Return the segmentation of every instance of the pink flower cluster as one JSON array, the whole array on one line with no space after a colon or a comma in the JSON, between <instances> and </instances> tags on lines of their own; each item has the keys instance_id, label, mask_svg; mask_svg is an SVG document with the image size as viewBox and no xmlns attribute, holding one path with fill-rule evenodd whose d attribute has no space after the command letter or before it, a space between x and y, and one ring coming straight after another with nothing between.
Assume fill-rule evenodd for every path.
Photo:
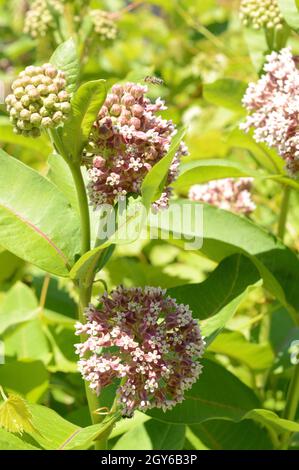
<instances>
[{"instance_id":1,"label":"pink flower cluster","mask_svg":"<svg viewBox=\"0 0 299 470\"><path fill-rule=\"evenodd\" d=\"M263 142L276 149L281 157L285 160L287 170L291 176L297 176L299 169L299 133L298 129L299 103L299 72L297 68L297 61L292 55L290 48L286 48L278 52L273 52L267 57L267 61L264 67L264 74L257 83L250 83L243 100L244 105L250 114L245 123L241 124L241 129L248 131L252 128L254 129L254 137L257 142Z\"/></svg>"},{"instance_id":2,"label":"pink flower cluster","mask_svg":"<svg viewBox=\"0 0 299 470\"><path fill-rule=\"evenodd\" d=\"M252 186L252 178L240 178L238 179L226 178L224 179L214 180L204 184L193 185L189 191L189 199L195 201L208 203L223 209L232 211L238 213L248 214L255 210L256 206L252 200L250 191Z\"/></svg>"},{"instance_id":3,"label":"pink flower cluster","mask_svg":"<svg viewBox=\"0 0 299 470\"><path fill-rule=\"evenodd\" d=\"M146 410L156 407L167 410L183 401L185 391L197 380L202 368L197 360L203 355L204 344L197 321L193 319L189 306L176 303L175 299L166 295L166 291L156 287L134 288L125 288L120 286L109 294L105 293L100 299L97 307L90 305L86 312L87 324L76 323L76 335L86 335L87 339L83 342L76 345L76 351L80 358L78 365L84 379L90 383L90 388L98 394L102 388L110 384L117 379L121 379L118 391L118 404L124 416L132 416L135 409Z\"/></svg>"},{"instance_id":4,"label":"pink flower cluster","mask_svg":"<svg viewBox=\"0 0 299 470\"><path fill-rule=\"evenodd\" d=\"M89 193L91 202L95 208L104 203L113 204L117 198L132 194L140 194L141 186L146 175L156 163L164 157L169 149L173 137L176 131L172 121L163 119L154 113L166 109L163 101L159 98L153 103L145 95L147 87L139 84L127 83L123 85L117 84L113 86L102 107L95 122L84 154L83 161L88 167L89 181ZM172 163L162 196L154 205L156 209L167 206L171 190L169 186L175 179L177 175L180 156L187 154L187 149L182 143Z\"/></svg>"}]
</instances>

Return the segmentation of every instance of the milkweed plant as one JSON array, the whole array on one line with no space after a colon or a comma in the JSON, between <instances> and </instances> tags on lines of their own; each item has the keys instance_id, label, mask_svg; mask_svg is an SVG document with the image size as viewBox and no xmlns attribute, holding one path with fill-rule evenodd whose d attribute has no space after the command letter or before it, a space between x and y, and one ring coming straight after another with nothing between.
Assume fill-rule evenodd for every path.
<instances>
[{"instance_id":1,"label":"milkweed plant","mask_svg":"<svg viewBox=\"0 0 299 470\"><path fill-rule=\"evenodd\" d=\"M299 168L299 9L293 0L244 0L240 2L204 1L149 2L60 0L15 0L1 4L0 101L0 449L99 450L299 449L299 367L298 363L299 285L298 232Z\"/></svg>"}]
</instances>

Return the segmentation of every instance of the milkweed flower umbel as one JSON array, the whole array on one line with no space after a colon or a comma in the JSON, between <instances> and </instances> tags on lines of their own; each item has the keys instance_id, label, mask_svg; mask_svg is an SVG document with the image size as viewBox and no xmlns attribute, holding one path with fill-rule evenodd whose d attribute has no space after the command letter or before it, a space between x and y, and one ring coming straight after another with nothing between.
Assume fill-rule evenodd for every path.
<instances>
[{"instance_id":1,"label":"milkweed flower umbel","mask_svg":"<svg viewBox=\"0 0 299 470\"><path fill-rule=\"evenodd\" d=\"M117 35L117 29L116 22L113 18L112 14L102 10L96 9L90 11L90 17L92 21L94 32L97 34L101 41L110 40L114 40Z\"/></svg>"},{"instance_id":2,"label":"milkweed flower umbel","mask_svg":"<svg viewBox=\"0 0 299 470\"><path fill-rule=\"evenodd\" d=\"M176 132L174 124L170 120L166 120L155 114L159 111L166 109L163 101L159 98L153 103L146 96L148 87L133 83L127 83L123 85L117 84L113 86L104 103L93 126L88 145L85 150L83 160L88 167L89 181L89 194L92 205L96 208L104 203L113 204L117 198L124 197L128 194L140 194L143 180L152 167L167 154L173 137ZM187 154L186 146L182 143L177 152L172 162L161 198L154 203L154 208L167 207L171 190L169 185L176 179L180 157Z\"/></svg>"},{"instance_id":3,"label":"milkweed flower umbel","mask_svg":"<svg viewBox=\"0 0 299 470\"><path fill-rule=\"evenodd\" d=\"M117 394L119 406L125 416L132 416L136 408L143 411L156 407L167 410L184 400L184 393L198 378L202 368L198 360L203 354L204 344L197 321L193 317L188 305L179 304L172 298L166 295L166 291L156 287L134 288L125 288L120 286L109 294L105 293L100 299L97 307L90 305L86 311L87 324L76 323L76 334L85 336L86 340L76 345L76 351L80 357L78 365L83 378L90 383L90 388L98 395L104 387L121 378Z\"/></svg>"},{"instance_id":4,"label":"milkweed flower umbel","mask_svg":"<svg viewBox=\"0 0 299 470\"><path fill-rule=\"evenodd\" d=\"M284 21L277 0L241 0L240 11L240 17L245 27L246 26L251 26L252 28L257 30L263 28L270 30L272 29L279 30L283 28Z\"/></svg>"},{"instance_id":5,"label":"milkweed flower umbel","mask_svg":"<svg viewBox=\"0 0 299 470\"><path fill-rule=\"evenodd\" d=\"M33 38L44 37L52 29L56 27L55 20L55 15L62 15L64 10L63 0L34 0L31 5L30 9L26 12L24 27L24 32L28 34Z\"/></svg>"},{"instance_id":6,"label":"milkweed flower umbel","mask_svg":"<svg viewBox=\"0 0 299 470\"><path fill-rule=\"evenodd\" d=\"M281 157L285 160L287 170L291 176L297 176L299 169L299 130L298 132L299 117L299 72L296 64L296 60L292 55L290 48L286 48L278 52L273 52L267 56L267 61L264 67L265 74L261 77L257 83L250 83L243 100L243 104L247 108L249 115L245 123L242 123L240 127L247 132L252 128L254 129L254 137L257 142L263 142L276 149Z\"/></svg>"},{"instance_id":7,"label":"milkweed flower umbel","mask_svg":"<svg viewBox=\"0 0 299 470\"><path fill-rule=\"evenodd\" d=\"M38 137L41 133L41 128L55 128L62 124L68 117L71 109L70 100L70 96L66 89L66 78L64 72L56 69L52 64L45 64L41 66L28 66L20 73L18 77L12 84L12 94L8 95L6 99L6 104L15 133L27 136Z\"/></svg>"},{"instance_id":8,"label":"milkweed flower umbel","mask_svg":"<svg viewBox=\"0 0 299 470\"><path fill-rule=\"evenodd\" d=\"M191 186L189 193L189 200L208 203L222 209L229 210L238 213L249 214L257 208L252 200L250 191L252 186L253 178L241 178L237 179L229 178L214 180L204 184L199 184Z\"/></svg>"}]
</instances>

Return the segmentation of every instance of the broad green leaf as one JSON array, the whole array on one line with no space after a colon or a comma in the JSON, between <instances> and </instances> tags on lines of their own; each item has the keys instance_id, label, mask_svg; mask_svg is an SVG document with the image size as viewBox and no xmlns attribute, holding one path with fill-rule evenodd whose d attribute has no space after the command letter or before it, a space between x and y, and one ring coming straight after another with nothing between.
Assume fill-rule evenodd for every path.
<instances>
[{"instance_id":1,"label":"broad green leaf","mask_svg":"<svg viewBox=\"0 0 299 470\"><path fill-rule=\"evenodd\" d=\"M241 302L246 297L248 290L259 283L260 277L259 272L251 261L244 255L237 254L224 259L210 276L203 283L197 284L189 284L168 289L168 294L180 303L188 304L193 312L193 317L201 319L203 334L207 337L206 341L208 345L221 331L229 319L233 316Z\"/></svg>"},{"instance_id":2,"label":"broad green leaf","mask_svg":"<svg viewBox=\"0 0 299 470\"><path fill-rule=\"evenodd\" d=\"M34 439L43 449L50 450L81 450L88 449L96 438L106 429L107 424L99 424L93 425L83 428L73 424L63 418L53 410L45 406L29 404L29 409L32 415L32 421L34 426L37 431L30 432L30 434Z\"/></svg>"},{"instance_id":3,"label":"broad green leaf","mask_svg":"<svg viewBox=\"0 0 299 470\"><path fill-rule=\"evenodd\" d=\"M43 363L40 361L26 361L20 362L8 362L0 366L0 383L6 390L18 393L24 396L28 400L34 402L38 401L46 391L48 387L48 374Z\"/></svg>"},{"instance_id":4,"label":"broad green leaf","mask_svg":"<svg viewBox=\"0 0 299 470\"><path fill-rule=\"evenodd\" d=\"M187 131L183 128L177 132L177 134L173 138L168 153L157 163L153 166L144 179L141 189L143 203L146 208L149 208L151 203L158 199L161 195L169 170L171 164L186 132Z\"/></svg>"},{"instance_id":5,"label":"broad green leaf","mask_svg":"<svg viewBox=\"0 0 299 470\"><path fill-rule=\"evenodd\" d=\"M19 450L40 450L40 449L24 441L20 438L11 433L4 430L4 429L0 428L0 450L10 450L14 451Z\"/></svg>"},{"instance_id":6,"label":"broad green leaf","mask_svg":"<svg viewBox=\"0 0 299 470\"><path fill-rule=\"evenodd\" d=\"M79 253L79 236L80 230L78 218L63 195L57 189L55 185L35 171L0 150L0 241L1 245L19 257L51 273L62 276L66 276L74 263L75 256ZM17 184L14 175L18 175Z\"/></svg>"},{"instance_id":7,"label":"broad green leaf","mask_svg":"<svg viewBox=\"0 0 299 470\"><path fill-rule=\"evenodd\" d=\"M238 163L226 160L216 159L217 160L210 159L208 160L195 160L185 163L180 166L180 174L176 181L171 186L180 194L187 195L190 186L207 182L211 180L226 178L232 178L261 176L261 174L251 169L244 167Z\"/></svg>"},{"instance_id":8,"label":"broad green leaf","mask_svg":"<svg viewBox=\"0 0 299 470\"><path fill-rule=\"evenodd\" d=\"M80 427L76 426L64 419L53 410L44 406L33 404L29 404L29 409L32 415L32 421L35 427L39 432L29 433L43 449L56 450L67 440L80 431Z\"/></svg>"},{"instance_id":9,"label":"broad green leaf","mask_svg":"<svg viewBox=\"0 0 299 470\"><path fill-rule=\"evenodd\" d=\"M105 100L107 92L105 82L105 80L94 80L81 85L74 95L71 102L72 108L71 116L66 123L63 129L63 136L64 142L73 159L77 160L81 158L81 154L90 134L92 126Z\"/></svg>"},{"instance_id":10,"label":"broad green leaf","mask_svg":"<svg viewBox=\"0 0 299 470\"><path fill-rule=\"evenodd\" d=\"M26 401L21 396L11 393L0 405L0 427L4 428L5 430L13 433L17 433L21 435L25 432L30 433L36 431L32 423L32 415L29 409Z\"/></svg>"},{"instance_id":11,"label":"broad green leaf","mask_svg":"<svg viewBox=\"0 0 299 470\"><path fill-rule=\"evenodd\" d=\"M253 422L244 422L236 423L231 421L219 420L211 420L203 423L191 426L190 429L195 436L211 450L268 450L272 449L272 444L266 431L262 429L258 425Z\"/></svg>"},{"instance_id":12,"label":"broad green leaf","mask_svg":"<svg viewBox=\"0 0 299 470\"><path fill-rule=\"evenodd\" d=\"M197 424L212 419L225 419L235 421L240 421L247 412L258 406L259 401L254 392L235 376L220 365L207 359L202 359L203 368L202 373L192 389L185 392L185 399L182 403L177 405L171 410L166 412L156 409L150 410L147 414L156 419L165 422L176 424Z\"/></svg>"},{"instance_id":13,"label":"broad green leaf","mask_svg":"<svg viewBox=\"0 0 299 470\"><path fill-rule=\"evenodd\" d=\"M60 156L56 154L51 154L48 159L49 170L48 171L47 176L59 189L64 195L70 203L73 208L79 213L79 207L77 195L75 186L70 169L64 159Z\"/></svg>"},{"instance_id":14,"label":"broad green leaf","mask_svg":"<svg viewBox=\"0 0 299 470\"><path fill-rule=\"evenodd\" d=\"M79 74L79 62L77 54L76 47L74 40L71 38L63 43L59 45L53 54L49 62L54 65L58 70L65 72L67 80L67 88L70 93L74 92L76 88L78 80Z\"/></svg>"},{"instance_id":15,"label":"broad green leaf","mask_svg":"<svg viewBox=\"0 0 299 470\"><path fill-rule=\"evenodd\" d=\"M158 422L152 419L140 425L135 427L121 436L117 443L113 446L113 450L182 450L185 438L185 425L175 425Z\"/></svg>"},{"instance_id":16,"label":"broad green leaf","mask_svg":"<svg viewBox=\"0 0 299 470\"><path fill-rule=\"evenodd\" d=\"M229 109L236 112L244 114L246 112L242 105L242 99L244 95L247 88L247 84L238 80L223 78L225 79L220 79L211 84L207 84L203 86L203 96L205 100L217 106L221 106Z\"/></svg>"},{"instance_id":17,"label":"broad green leaf","mask_svg":"<svg viewBox=\"0 0 299 470\"><path fill-rule=\"evenodd\" d=\"M240 332L235 331L233 332L224 332L215 339L209 347L209 351L220 354L226 355L234 360L246 365L251 369L255 371L261 371L270 368L274 361L274 354L269 344L258 344L249 342Z\"/></svg>"},{"instance_id":18,"label":"broad green leaf","mask_svg":"<svg viewBox=\"0 0 299 470\"><path fill-rule=\"evenodd\" d=\"M248 219L206 204L202 204L204 224L200 220L193 223L197 226L191 228L186 224L178 229L181 233L177 233L176 228L169 228L169 218L165 210L160 220L154 217L150 220L152 227L157 227L161 234L170 232L176 235L176 239L172 238L171 242L184 247L190 240L203 231L203 244L199 251L209 258L218 262L229 255L237 253L248 254L259 271L267 289L275 296L290 310L296 315L299 308L298 286L299 280L299 261L296 255L271 234ZM182 218L184 211L185 204L197 204L187 200L177 199L170 204L170 210L175 221L179 222Z\"/></svg>"},{"instance_id":19,"label":"broad green leaf","mask_svg":"<svg viewBox=\"0 0 299 470\"><path fill-rule=\"evenodd\" d=\"M299 15L298 6L296 0L278 0L279 7L282 14L285 20L290 27L297 32L299 31Z\"/></svg>"},{"instance_id":20,"label":"broad green leaf","mask_svg":"<svg viewBox=\"0 0 299 470\"><path fill-rule=\"evenodd\" d=\"M0 304L0 334L2 334L7 328L29 320L37 316L38 312L38 304L32 290L24 284L18 282L9 290Z\"/></svg>"},{"instance_id":21,"label":"broad green leaf","mask_svg":"<svg viewBox=\"0 0 299 470\"><path fill-rule=\"evenodd\" d=\"M280 433L286 432L286 431L290 432L294 432L299 433L299 423L281 418L275 413L269 410L261 409L253 409L246 414L243 418L244 420L251 419L261 424L266 427L274 430Z\"/></svg>"}]
</instances>

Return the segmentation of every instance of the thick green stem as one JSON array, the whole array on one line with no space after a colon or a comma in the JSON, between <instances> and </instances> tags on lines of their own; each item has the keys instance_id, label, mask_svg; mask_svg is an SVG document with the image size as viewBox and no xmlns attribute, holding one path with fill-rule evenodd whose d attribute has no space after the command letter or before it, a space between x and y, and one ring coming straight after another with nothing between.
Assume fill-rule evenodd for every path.
<instances>
[{"instance_id":1,"label":"thick green stem","mask_svg":"<svg viewBox=\"0 0 299 470\"><path fill-rule=\"evenodd\" d=\"M90 250L91 246L90 225L90 219L88 201L85 185L80 166L72 161L65 150L62 139L58 133L53 130L50 134L54 145L58 152L64 159L68 165L72 174L76 189L80 214L81 230L81 256ZM91 275L90 278L76 284L79 296L79 318L80 322L85 323L84 311L89 304L91 299L92 290L92 286L94 278ZM85 391L92 423L95 424L99 423L103 420L103 416L96 413L96 410L100 408L99 398L93 393L85 381ZM107 446L107 439L109 434L104 433L96 442L95 449L105 449ZM82 342L87 339L82 335L81 340Z\"/></svg>"},{"instance_id":2,"label":"thick green stem","mask_svg":"<svg viewBox=\"0 0 299 470\"><path fill-rule=\"evenodd\" d=\"M86 252L90 250L90 221L88 201L85 185L81 171L80 167L77 165L69 162L69 166L72 173L77 192L80 213L81 223L81 255L85 254Z\"/></svg>"},{"instance_id":3,"label":"thick green stem","mask_svg":"<svg viewBox=\"0 0 299 470\"><path fill-rule=\"evenodd\" d=\"M283 417L288 420L293 421L295 420L299 401L299 364L297 364L294 369L293 375L290 383L287 395L287 400L285 409ZM287 432L282 436L282 449L287 449L290 439L291 433Z\"/></svg>"},{"instance_id":4,"label":"thick green stem","mask_svg":"<svg viewBox=\"0 0 299 470\"><path fill-rule=\"evenodd\" d=\"M277 233L279 238L283 241L284 239L286 228L287 217L289 206L290 197L291 189L289 186L285 186L283 194L282 202L281 207L279 220L278 225L278 231Z\"/></svg>"}]
</instances>

